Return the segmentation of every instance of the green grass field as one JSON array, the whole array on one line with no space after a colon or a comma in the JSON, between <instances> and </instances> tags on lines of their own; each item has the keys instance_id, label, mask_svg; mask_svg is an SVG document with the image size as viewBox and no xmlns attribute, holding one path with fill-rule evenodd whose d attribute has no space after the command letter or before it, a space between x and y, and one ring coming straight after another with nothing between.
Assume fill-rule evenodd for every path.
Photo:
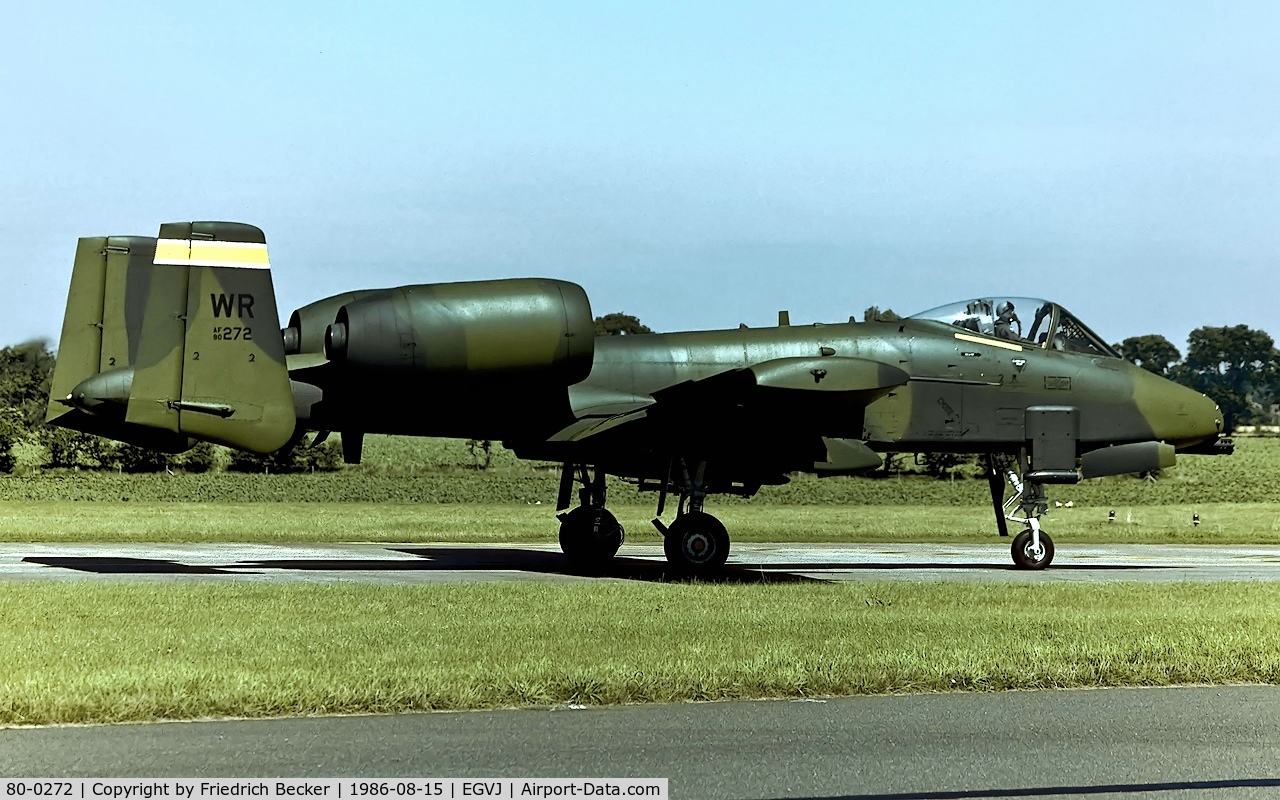
<instances>
[{"instance_id":1,"label":"green grass field","mask_svg":"<svg viewBox=\"0 0 1280 800\"><path fill-rule=\"evenodd\" d=\"M429 586L108 584L0 583L0 724L260 716L929 691L1196 683L1280 682L1280 587L1266 584L1029 586L931 584L762 586L599 583ZM9 541L235 541L554 542L556 473L497 451L491 470L472 470L464 442L371 437L368 464L329 475L119 475L75 472L0 479L0 538ZM1053 489L1052 498L1074 506L1053 509L1045 524L1060 545L1079 542L1280 543L1280 441L1247 439L1232 458L1187 458L1155 482L1120 477ZM907 475L877 479L799 477L750 501L715 497L710 504L738 541L997 541L982 479L943 481ZM659 542L650 524L654 498L615 481L610 502L634 542Z\"/></svg>"},{"instance_id":2,"label":"green grass field","mask_svg":"<svg viewBox=\"0 0 1280 800\"><path fill-rule=\"evenodd\" d=\"M558 532L553 510L558 480L554 470L517 461L508 451L496 449L491 470L473 470L465 441L370 436L368 463L336 473L307 475L54 473L0 479L0 539L11 541L376 541L551 542ZM1280 439L1243 440L1233 457L1185 457L1155 482L1126 477L1051 487L1051 499L1073 505L1052 510L1045 526L1058 541L1259 543L1280 542ZM910 474L886 478L817 478L801 475L785 486L766 487L752 500L715 496L707 506L725 521L737 541L989 541L995 532L985 481L967 476L950 481ZM656 498L620 481L610 481L610 505L635 541L658 540L650 523ZM1200 514L1202 525L1192 527L1192 514ZM1115 524L1105 521L1112 510L1118 515Z\"/></svg>"},{"instance_id":3,"label":"green grass field","mask_svg":"<svg viewBox=\"0 0 1280 800\"><path fill-rule=\"evenodd\" d=\"M556 542L558 526L552 505L427 504L352 502L344 503L14 502L0 502L0 530L5 541L199 542ZM737 542L996 542L995 523L989 506L795 506L737 504L716 510ZM1263 504L1218 504L1056 508L1045 520L1045 527L1059 544L1113 542L1245 544L1280 543L1280 507ZM612 507L627 531L628 541L659 543L660 537L650 523L654 508L647 506ZM1107 511L1116 510L1116 523L1107 522ZM1200 514L1201 524L1193 527L1192 514Z\"/></svg>"},{"instance_id":4,"label":"green grass field","mask_svg":"<svg viewBox=\"0 0 1280 800\"><path fill-rule=\"evenodd\" d=\"M509 505L555 502L558 479L556 470L516 460L508 451L498 449L491 470L471 470L465 441L370 436L367 463L338 472L301 475L261 475L240 473L121 475L97 472L56 472L0 478L0 501L273 502L467 503ZM1050 487L1051 499L1089 506L1156 506L1210 503L1280 503L1280 439L1249 439L1240 441L1237 453L1229 457L1184 456L1155 482L1129 477L1106 478L1069 486ZM890 506L915 505L976 506L987 504L987 483L966 473L954 481L933 479L914 473L884 478L841 477L824 479L798 474L788 485L764 487L752 500L715 496L710 503L717 508L745 505ZM610 481L610 503L620 506L651 505L655 495L642 494L626 483Z\"/></svg>"},{"instance_id":5,"label":"green grass field","mask_svg":"<svg viewBox=\"0 0 1280 800\"><path fill-rule=\"evenodd\" d=\"M1030 586L931 584L813 585L542 584L379 587L340 585L247 586L11 583L0 587L0 724L18 724L371 712L905 692L1128 685L1274 683L1280 680L1280 586L1266 584Z\"/></svg>"}]
</instances>

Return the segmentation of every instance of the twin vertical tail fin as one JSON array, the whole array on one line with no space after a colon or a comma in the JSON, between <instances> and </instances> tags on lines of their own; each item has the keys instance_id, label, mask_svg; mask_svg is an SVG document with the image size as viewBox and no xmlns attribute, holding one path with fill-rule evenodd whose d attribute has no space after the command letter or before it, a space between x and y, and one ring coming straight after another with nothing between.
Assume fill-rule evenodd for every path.
<instances>
[{"instance_id":1,"label":"twin vertical tail fin","mask_svg":"<svg viewBox=\"0 0 1280 800\"><path fill-rule=\"evenodd\" d=\"M161 450L181 451L198 439L261 453L278 450L294 435L296 419L263 233L257 227L225 221L162 224L158 237L96 237L79 240L46 420L55 424Z\"/></svg>"}]
</instances>

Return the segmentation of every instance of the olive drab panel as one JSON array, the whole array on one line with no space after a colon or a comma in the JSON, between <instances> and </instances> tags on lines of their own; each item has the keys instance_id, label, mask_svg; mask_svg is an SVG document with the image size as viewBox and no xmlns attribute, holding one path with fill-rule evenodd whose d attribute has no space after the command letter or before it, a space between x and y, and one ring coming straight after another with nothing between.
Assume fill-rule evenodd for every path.
<instances>
[{"instance_id":1,"label":"olive drab panel","mask_svg":"<svg viewBox=\"0 0 1280 800\"><path fill-rule=\"evenodd\" d=\"M1077 408L1065 406L1032 406L1027 408L1025 425L1030 454L1031 470L1028 474L1041 482L1052 483L1060 482L1073 483L1079 478L1076 472L1077 446L1080 426L1080 413Z\"/></svg>"},{"instance_id":2,"label":"olive drab panel","mask_svg":"<svg viewBox=\"0 0 1280 800\"><path fill-rule=\"evenodd\" d=\"M125 419L128 423L177 433L181 431L179 413L175 404L181 397L183 348L187 299L188 269L155 265L153 260L145 296L142 300L141 328L138 336L133 380ZM160 257L158 245L155 259Z\"/></svg>"},{"instance_id":3,"label":"olive drab panel","mask_svg":"<svg viewBox=\"0 0 1280 800\"><path fill-rule=\"evenodd\" d=\"M46 421L52 422L73 412L73 408L63 402L80 382L101 372L102 330L107 237L88 237L79 239L76 253L46 415Z\"/></svg>"},{"instance_id":4,"label":"olive drab panel","mask_svg":"<svg viewBox=\"0 0 1280 800\"><path fill-rule=\"evenodd\" d=\"M180 400L176 405L180 416L180 429L189 436L257 452L270 452L285 445L295 430L294 410L264 236L256 227L235 223L168 223L161 227L156 256L157 272L164 266L182 268L189 274L184 297L185 334L181 351Z\"/></svg>"}]
</instances>

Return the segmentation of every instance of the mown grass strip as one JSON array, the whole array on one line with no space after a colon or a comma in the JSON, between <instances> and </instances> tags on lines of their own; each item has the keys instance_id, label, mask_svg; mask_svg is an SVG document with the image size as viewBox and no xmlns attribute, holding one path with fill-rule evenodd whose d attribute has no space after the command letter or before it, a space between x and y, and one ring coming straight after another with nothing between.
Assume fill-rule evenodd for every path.
<instances>
[{"instance_id":1,"label":"mown grass strip","mask_svg":"<svg viewBox=\"0 0 1280 800\"><path fill-rule=\"evenodd\" d=\"M56 471L29 476L0 476L0 501L19 502L61 501L106 502L321 502L455 504L463 503L512 505L556 502L558 471L519 461L508 451L500 450L491 470L468 469L465 441L373 436L366 447L367 463L334 473L279 475L232 473L186 474L127 474ZM1280 503L1280 439L1241 440L1238 452L1230 457L1183 456L1155 482L1124 476L1085 481L1078 485L1050 487L1050 499L1095 507L1184 505L1197 502ZM988 484L971 465L955 480L939 480L912 473L892 476L820 478L797 474L785 485L763 487L757 497L747 500L723 496L712 499L716 509L741 505L816 506L981 506L988 502ZM610 503L620 506L652 506L657 498L619 480L609 479Z\"/></svg>"},{"instance_id":2,"label":"mown grass strip","mask_svg":"<svg viewBox=\"0 0 1280 800\"><path fill-rule=\"evenodd\" d=\"M0 502L0 540L12 542L329 542L333 541L555 543L559 526L549 505L412 504L408 503L208 503L120 502L71 503L47 502ZM814 542L998 542L990 507L778 506L761 504L716 508L735 541ZM1116 522L1108 522L1108 508L1097 506L1055 509L1044 522L1056 542L1280 544L1280 507L1266 504L1202 504L1159 506L1116 506ZM659 535L649 523L653 510L650 506L613 506L631 542L659 542ZM1201 525L1192 525L1193 514L1199 514Z\"/></svg>"},{"instance_id":3,"label":"mown grass strip","mask_svg":"<svg viewBox=\"0 0 1280 800\"><path fill-rule=\"evenodd\" d=\"M1030 586L926 584L828 585L468 585L411 587L10 583L0 587L0 724L48 723L456 709L568 703L617 703L925 691L1025 689L1050 687L1280 682L1280 587L1271 584Z\"/></svg>"}]
</instances>

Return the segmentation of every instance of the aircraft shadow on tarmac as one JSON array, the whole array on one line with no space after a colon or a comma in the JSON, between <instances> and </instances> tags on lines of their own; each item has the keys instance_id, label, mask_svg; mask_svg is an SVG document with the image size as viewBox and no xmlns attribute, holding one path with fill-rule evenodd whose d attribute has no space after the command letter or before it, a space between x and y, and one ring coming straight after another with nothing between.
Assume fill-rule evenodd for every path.
<instances>
[{"instance_id":1,"label":"aircraft shadow on tarmac","mask_svg":"<svg viewBox=\"0 0 1280 800\"><path fill-rule=\"evenodd\" d=\"M806 800L964 800L968 798L1010 798L1150 793L1155 792L1224 790L1239 788L1271 788L1280 787L1280 779L1232 779L1231 780L1187 781L1129 784L1040 787L1012 789L929 791L894 793L845 795L818 798L814 797Z\"/></svg>"},{"instance_id":2,"label":"aircraft shadow on tarmac","mask_svg":"<svg viewBox=\"0 0 1280 800\"><path fill-rule=\"evenodd\" d=\"M934 563L918 562L825 562L791 562L763 565L741 565L752 569L763 570L783 569L796 572L867 571L913 571L1014 572L1025 572L1012 564L985 562L938 562ZM1173 568L1167 565L1147 564L1056 564L1049 568L1049 572L1078 571L1106 571L1161 570Z\"/></svg>"},{"instance_id":3,"label":"aircraft shadow on tarmac","mask_svg":"<svg viewBox=\"0 0 1280 800\"><path fill-rule=\"evenodd\" d=\"M204 575L232 575L261 574L276 570L311 572L402 572L445 571L456 572L511 571L552 575L611 578L648 582L670 582L698 580L672 571L665 561L619 556L603 567L592 569L572 564L562 554L551 551L514 548L430 546L388 548L393 552L411 555L414 559L393 558L275 559L244 561L220 565L188 564L165 559L100 556L39 556L22 559L28 563L95 574ZM989 563L853 562L794 562L762 564L729 563L721 575L700 581L719 583L813 583L828 582L812 573L925 571L1006 572L1016 569L1011 565ZM1066 564L1055 566L1053 570L1149 570L1166 568L1159 565Z\"/></svg>"},{"instance_id":4,"label":"aircraft shadow on tarmac","mask_svg":"<svg viewBox=\"0 0 1280 800\"><path fill-rule=\"evenodd\" d=\"M454 572L513 571L540 574L621 579L647 582L772 583L822 583L822 579L794 574L783 568L764 570L747 566L729 564L717 577L700 579L673 572L665 561L624 557L614 558L608 565L594 569L575 566L560 553L514 548L433 547L427 548L392 548L393 552L411 555L416 559L286 559L251 560L219 565L193 565L163 559L99 556L40 556L23 558L24 563L98 574L246 575L281 570L312 572L404 572L445 571Z\"/></svg>"},{"instance_id":5,"label":"aircraft shadow on tarmac","mask_svg":"<svg viewBox=\"0 0 1280 800\"><path fill-rule=\"evenodd\" d=\"M101 574L217 574L235 575L236 571L214 566L185 564L168 560L125 557L65 557L41 556L24 558L22 563L30 563L77 571Z\"/></svg>"}]
</instances>

